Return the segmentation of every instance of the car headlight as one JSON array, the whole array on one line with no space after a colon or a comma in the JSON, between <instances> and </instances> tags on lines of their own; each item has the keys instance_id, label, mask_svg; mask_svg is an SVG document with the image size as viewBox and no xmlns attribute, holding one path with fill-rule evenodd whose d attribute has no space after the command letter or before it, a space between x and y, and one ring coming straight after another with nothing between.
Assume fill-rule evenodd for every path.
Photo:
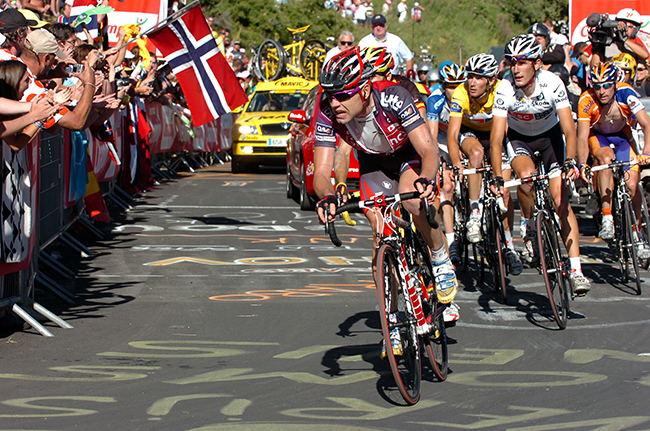
<instances>
[{"instance_id":1,"label":"car headlight","mask_svg":"<svg viewBox=\"0 0 650 431\"><path fill-rule=\"evenodd\" d=\"M258 134L258 130L256 126L254 125L244 125L239 127L239 133L242 134Z\"/></svg>"}]
</instances>

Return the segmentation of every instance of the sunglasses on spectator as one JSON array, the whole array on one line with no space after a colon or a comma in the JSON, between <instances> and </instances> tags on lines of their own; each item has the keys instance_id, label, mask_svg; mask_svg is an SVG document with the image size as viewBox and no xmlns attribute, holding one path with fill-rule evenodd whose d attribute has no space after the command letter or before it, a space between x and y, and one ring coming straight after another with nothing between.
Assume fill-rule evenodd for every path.
<instances>
[{"instance_id":1,"label":"sunglasses on spectator","mask_svg":"<svg viewBox=\"0 0 650 431\"><path fill-rule=\"evenodd\" d=\"M606 90L611 88L614 86L614 82L606 82L608 83L600 84L593 84L593 86L592 86L594 90L598 90L602 88Z\"/></svg>"},{"instance_id":2,"label":"sunglasses on spectator","mask_svg":"<svg viewBox=\"0 0 650 431\"><path fill-rule=\"evenodd\" d=\"M353 42L351 41L339 41L339 44L343 45L352 46L353 44Z\"/></svg>"},{"instance_id":3,"label":"sunglasses on spectator","mask_svg":"<svg viewBox=\"0 0 650 431\"><path fill-rule=\"evenodd\" d=\"M360 86L356 88L351 90L344 90L339 92L331 93L325 93L326 97L331 100L335 99L340 102L344 102L349 100L350 99L361 90L362 86Z\"/></svg>"},{"instance_id":4,"label":"sunglasses on spectator","mask_svg":"<svg viewBox=\"0 0 650 431\"><path fill-rule=\"evenodd\" d=\"M637 71L645 71L648 69L645 67L637 67Z\"/></svg>"}]
</instances>

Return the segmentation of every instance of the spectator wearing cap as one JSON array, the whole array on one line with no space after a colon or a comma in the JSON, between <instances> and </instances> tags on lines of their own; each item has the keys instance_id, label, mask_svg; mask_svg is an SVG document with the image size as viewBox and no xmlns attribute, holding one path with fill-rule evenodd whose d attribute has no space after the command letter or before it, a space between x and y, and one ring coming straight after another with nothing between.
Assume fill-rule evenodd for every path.
<instances>
[{"instance_id":1,"label":"spectator wearing cap","mask_svg":"<svg viewBox=\"0 0 650 431\"><path fill-rule=\"evenodd\" d=\"M588 49L589 45L585 42L577 42L574 47L571 57L575 61L570 71L571 82L576 84L579 87L580 91L578 95L582 94L588 88L587 81L587 76L589 72L590 56Z\"/></svg>"},{"instance_id":2,"label":"spectator wearing cap","mask_svg":"<svg viewBox=\"0 0 650 431\"><path fill-rule=\"evenodd\" d=\"M23 8L30 10L38 14L39 18L50 11L50 6L49 2L46 4L45 0L23 0Z\"/></svg>"},{"instance_id":3,"label":"spectator wearing cap","mask_svg":"<svg viewBox=\"0 0 650 431\"><path fill-rule=\"evenodd\" d=\"M227 38L231 32L227 29L221 29L218 36L216 40L217 45L224 56L225 56L226 52L226 44Z\"/></svg>"},{"instance_id":4,"label":"spectator wearing cap","mask_svg":"<svg viewBox=\"0 0 650 431\"><path fill-rule=\"evenodd\" d=\"M29 27L38 24L33 20L28 20L16 9L10 8L0 12L0 32L6 39L0 46L5 49L0 50L0 61L12 59L16 59L21 56L24 49L25 42Z\"/></svg>"},{"instance_id":5,"label":"spectator wearing cap","mask_svg":"<svg viewBox=\"0 0 650 431\"><path fill-rule=\"evenodd\" d=\"M74 1L75 0L65 0L64 2L63 9L61 15L59 15L56 22L59 23L71 25L72 24L74 20L71 15L71 11Z\"/></svg>"},{"instance_id":6,"label":"spectator wearing cap","mask_svg":"<svg viewBox=\"0 0 650 431\"><path fill-rule=\"evenodd\" d=\"M43 28L48 28L52 25L49 22L41 20L37 14L31 10L27 9L19 9L19 12L25 17L27 21L31 22L32 21L36 21L36 25L32 25L28 26L28 31L32 31L36 29Z\"/></svg>"},{"instance_id":7,"label":"spectator wearing cap","mask_svg":"<svg viewBox=\"0 0 650 431\"><path fill-rule=\"evenodd\" d=\"M385 47L388 52L392 55L395 61L395 67L391 72L394 74L398 74L400 64L405 63L407 72L413 70L414 62L413 54L404 41L398 36L387 31L387 24L386 19L382 14L374 15L371 21L372 29L372 33L361 39L358 44L361 49L369 46L376 47Z\"/></svg>"},{"instance_id":8,"label":"spectator wearing cap","mask_svg":"<svg viewBox=\"0 0 650 431\"><path fill-rule=\"evenodd\" d=\"M425 9L417 2L415 2L413 7L411 10L411 15L412 19L416 21L418 23L420 23L422 19L422 13Z\"/></svg>"},{"instance_id":9,"label":"spectator wearing cap","mask_svg":"<svg viewBox=\"0 0 650 431\"><path fill-rule=\"evenodd\" d=\"M30 101L42 95L47 91L42 82L38 81L36 77L45 75L59 59L63 60L67 57L60 48L53 34L43 29L32 31L26 38L21 60L27 65L29 72L29 85L23 96L23 101ZM57 113L44 127L49 129L57 125L72 130L82 130L86 128L86 121L90 112L96 87L93 66L99 58L98 52L94 51L84 63L84 69L78 76L81 82L82 92L78 102L72 112L63 106Z\"/></svg>"},{"instance_id":10,"label":"spectator wearing cap","mask_svg":"<svg viewBox=\"0 0 650 431\"><path fill-rule=\"evenodd\" d=\"M344 51L354 48L354 36L352 32L348 30L343 30L340 34L338 40L338 45L330 50L327 54L323 64L324 65L334 56Z\"/></svg>"}]
</instances>

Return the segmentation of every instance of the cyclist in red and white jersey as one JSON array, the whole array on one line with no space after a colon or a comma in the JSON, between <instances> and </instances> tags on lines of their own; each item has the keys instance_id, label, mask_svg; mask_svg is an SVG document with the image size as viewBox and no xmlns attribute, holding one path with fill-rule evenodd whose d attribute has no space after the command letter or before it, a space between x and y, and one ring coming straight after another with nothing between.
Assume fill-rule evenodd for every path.
<instances>
[{"instance_id":1,"label":"cyclist in red and white jersey","mask_svg":"<svg viewBox=\"0 0 650 431\"><path fill-rule=\"evenodd\" d=\"M319 78L320 83L325 93L316 122L315 167L314 186L317 194L324 198L316 205L320 221L324 224L326 216L333 222L336 203L335 191L330 179L335 154L337 134L357 151L360 174L360 186L363 200L378 194L388 195L413 191L417 188L425 199L433 199L435 183L428 178L436 178L439 162L437 149L432 145L429 131L408 90L390 81L371 82L375 67L364 63L359 48L336 55L326 64ZM430 227L421 209L419 200L404 201L405 208L412 214L415 225L431 248L437 297L445 305L453 300L457 291L458 283L446 249L441 231ZM391 335L393 353L401 355L401 342L398 331ZM369 211L366 215L374 232L378 232L377 219ZM373 255L373 275L376 261Z\"/></svg>"},{"instance_id":2,"label":"cyclist in red and white jersey","mask_svg":"<svg viewBox=\"0 0 650 431\"><path fill-rule=\"evenodd\" d=\"M510 66L511 75L502 80L497 88L493 111L493 123L490 140L491 156L495 179L495 187L500 194L504 193L501 171L502 145L505 133L510 141L508 149L512 167L519 178L525 178L534 173L536 169L533 159L534 152L540 151L547 172L550 173L562 167L567 171L566 177L572 180L578 176L575 159L577 155L576 132L566 89L561 79L551 72L542 70L542 47L532 34L515 36L506 46L505 57ZM562 233L568 252L571 270L569 278L576 295L585 295L590 289L590 282L581 272L578 223L563 188L562 178L556 177L549 180L549 187L561 224ZM535 244L536 234L532 217L533 204L530 185L521 185L519 194L521 211L527 220L526 238L530 245ZM534 262L538 258L536 250L530 249Z\"/></svg>"}]
</instances>

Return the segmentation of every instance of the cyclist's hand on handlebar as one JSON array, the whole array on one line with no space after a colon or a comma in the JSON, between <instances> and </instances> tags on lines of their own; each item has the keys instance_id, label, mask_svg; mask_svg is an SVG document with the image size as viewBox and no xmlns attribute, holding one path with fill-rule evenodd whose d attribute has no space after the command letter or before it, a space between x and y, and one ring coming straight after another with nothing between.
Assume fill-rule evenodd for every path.
<instances>
[{"instance_id":1,"label":"cyclist's hand on handlebar","mask_svg":"<svg viewBox=\"0 0 650 431\"><path fill-rule=\"evenodd\" d=\"M496 196L500 197L504 195L505 194L504 181L503 177L494 177L491 182L490 187L491 190Z\"/></svg>"},{"instance_id":2,"label":"cyclist's hand on handlebar","mask_svg":"<svg viewBox=\"0 0 650 431\"><path fill-rule=\"evenodd\" d=\"M320 223L323 224L327 222L333 222L335 218L337 203L336 197L333 195L327 195L316 204L316 207Z\"/></svg>"},{"instance_id":3,"label":"cyclist's hand on handlebar","mask_svg":"<svg viewBox=\"0 0 650 431\"><path fill-rule=\"evenodd\" d=\"M346 203L348 199L349 195L349 191L347 185L344 183L339 183L336 187L335 192L335 196L337 201L337 205L342 205Z\"/></svg>"},{"instance_id":4,"label":"cyclist's hand on handlebar","mask_svg":"<svg viewBox=\"0 0 650 431\"><path fill-rule=\"evenodd\" d=\"M416 189L421 195L420 198L422 199L430 197L437 189L437 184L433 181L426 178L420 177L414 181L413 185Z\"/></svg>"},{"instance_id":5,"label":"cyclist's hand on handlebar","mask_svg":"<svg viewBox=\"0 0 650 431\"><path fill-rule=\"evenodd\" d=\"M577 179L579 175L579 171L576 164L575 160L572 158L567 158L563 165L563 172L562 179L568 179L573 180Z\"/></svg>"},{"instance_id":6,"label":"cyclist's hand on handlebar","mask_svg":"<svg viewBox=\"0 0 650 431\"><path fill-rule=\"evenodd\" d=\"M463 180L463 167L462 163L458 163L458 164L453 166L454 175L458 178L458 181L462 182Z\"/></svg>"},{"instance_id":7,"label":"cyclist's hand on handlebar","mask_svg":"<svg viewBox=\"0 0 650 431\"><path fill-rule=\"evenodd\" d=\"M649 154L644 153L638 156L637 157L638 163L641 165L645 165L650 164L650 154Z\"/></svg>"},{"instance_id":8,"label":"cyclist's hand on handlebar","mask_svg":"<svg viewBox=\"0 0 650 431\"><path fill-rule=\"evenodd\" d=\"M590 165L585 164L581 164L580 167L580 176L584 182L588 183L588 184L592 182L593 176Z\"/></svg>"}]
</instances>

